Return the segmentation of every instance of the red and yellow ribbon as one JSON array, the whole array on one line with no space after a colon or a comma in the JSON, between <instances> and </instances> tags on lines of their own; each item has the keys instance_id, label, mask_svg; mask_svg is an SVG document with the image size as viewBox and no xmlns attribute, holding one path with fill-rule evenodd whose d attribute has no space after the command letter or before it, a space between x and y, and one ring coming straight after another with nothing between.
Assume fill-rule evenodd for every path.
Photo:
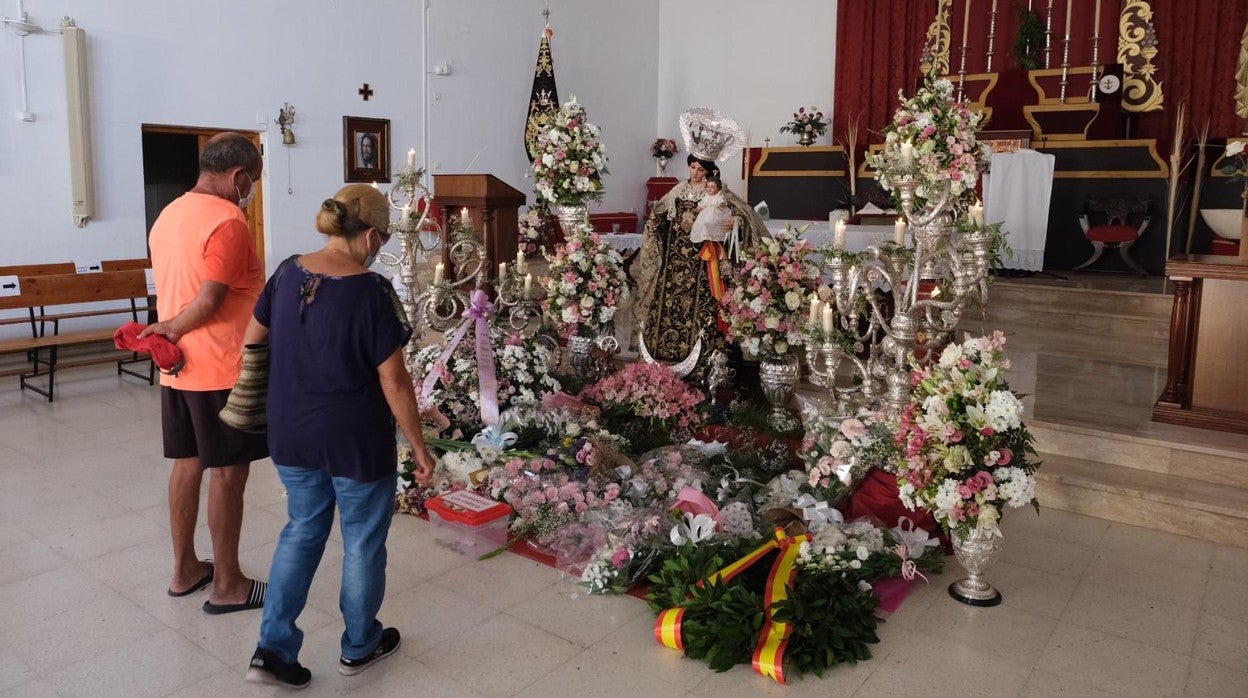
<instances>
[{"instance_id":1,"label":"red and yellow ribbon","mask_svg":"<svg viewBox=\"0 0 1248 698\"><path fill-rule=\"evenodd\" d=\"M745 556L711 575L705 581L720 581L727 582L773 550L779 549L780 555L773 564L767 582L764 599L766 618L753 655L753 667L757 673L772 678L782 684L786 683L783 668L783 656L792 627L773 618L773 604L785 599L796 575L796 561L800 553L800 543L812 539L809 533L789 538L781 528L776 528L774 538ZM658 642L667 647L683 651L682 623L685 611L684 607L675 607L661 612L656 620L655 635Z\"/></svg>"},{"instance_id":2,"label":"red and yellow ribbon","mask_svg":"<svg viewBox=\"0 0 1248 698\"><path fill-rule=\"evenodd\" d=\"M721 243L707 240L703 245L698 256L707 263L708 276L712 294L717 301L721 299L725 291L725 285L721 277L719 267L719 260L723 255L723 247Z\"/></svg>"}]
</instances>

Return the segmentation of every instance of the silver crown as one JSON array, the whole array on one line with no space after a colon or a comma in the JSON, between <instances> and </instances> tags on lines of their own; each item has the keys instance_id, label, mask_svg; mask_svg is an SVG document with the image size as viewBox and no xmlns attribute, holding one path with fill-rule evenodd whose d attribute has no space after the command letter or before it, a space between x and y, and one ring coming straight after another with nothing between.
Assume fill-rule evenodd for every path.
<instances>
[{"instance_id":1,"label":"silver crown","mask_svg":"<svg viewBox=\"0 0 1248 698\"><path fill-rule=\"evenodd\" d=\"M738 154L745 146L745 134L735 121L713 109L699 107L686 110L680 115L679 124L687 152L700 159L718 162L724 161Z\"/></svg>"}]
</instances>

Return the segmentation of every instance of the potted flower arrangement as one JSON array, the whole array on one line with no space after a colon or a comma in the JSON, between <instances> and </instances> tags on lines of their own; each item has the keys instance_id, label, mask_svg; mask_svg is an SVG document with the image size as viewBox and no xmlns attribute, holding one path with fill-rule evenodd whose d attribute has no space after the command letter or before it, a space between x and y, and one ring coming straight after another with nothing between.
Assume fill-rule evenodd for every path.
<instances>
[{"instance_id":1,"label":"potted flower arrangement","mask_svg":"<svg viewBox=\"0 0 1248 698\"><path fill-rule=\"evenodd\" d=\"M564 243L555 247L554 254L547 257L550 264L549 276L546 283L546 308L548 317L555 326L561 337L595 337L610 327L620 302L627 297L626 277L623 270L623 261L618 251L606 244L600 236L586 226L581 228Z\"/></svg>"},{"instance_id":2,"label":"potted flower arrangement","mask_svg":"<svg viewBox=\"0 0 1248 698\"><path fill-rule=\"evenodd\" d=\"M658 363L636 362L627 365L624 369L585 388L578 397L602 408L602 418L609 430L628 439L634 451L643 452L653 448L687 440L702 421L698 409L704 399L700 392L688 386L667 366Z\"/></svg>"},{"instance_id":3,"label":"potted flower arrangement","mask_svg":"<svg viewBox=\"0 0 1248 698\"><path fill-rule=\"evenodd\" d=\"M536 194L556 208L557 214L566 227L573 221L585 220L585 206L588 201L600 201L603 194L603 175L608 173L605 149L600 139L600 127L588 122L585 109L573 97L553 115L550 128L538 135L535 143L537 154L532 165Z\"/></svg>"},{"instance_id":4,"label":"potted flower arrangement","mask_svg":"<svg viewBox=\"0 0 1248 698\"><path fill-rule=\"evenodd\" d=\"M977 141L976 134L982 122L983 114L970 111L964 103L953 101L953 86L949 80L929 77L922 88L909 98L898 92L902 107L895 112L893 121L884 128L885 142L882 150L868 156L868 163L876 172L880 185L888 191L895 191L895 182L902 177L918 178L916 197L925 201L939 198L944 189L948 187L951 201L967 203L975 198L975 190L981 171L985 169L990 155L990 147Z\"/></svg>"},{"instance_id":5,"label":"potted flower arrangement","mask_svg":"<svg viewBox=\"0 0 1248 698\"><path fill-rule=\"evenodd\" d=\"M679 151L676 143L673 139L665 138L658 138L652 144L650 148L651 156L658 160L660 171L665 173L665 168L672 157Z\"/></svg>"},{"instance_id":6,"label":"potted flower arrangement","mask_svg":"<svg viewBox=\"0 0 1248 698\"><path fill-rule=\"evenodd\" d=\"M935 365L914 368L912 401L903 409L898 437L904 442L904 456L899 462L898 479L901 500L910 510L920 506L930 511L942 528L949 531L960 562L972 573L970 579L956 582L950 593L961 600L982 605L999 602L999 594L978 577L979 568L999 548L1001 532L998 524L1005 509L1029 504L1037 508L1034 474L1038 467L1031 435L1022 422L1023 405L1004 380L1009 363L1004 354L1005 336L998 330L990 336L973 338L946 346Z\"/></svg>"},{"instance_id":7,"label":"potted flower arrangement","mask_svg":"<svg viewBox=\"0 0 1248 698\"><path fill-rule=\"evenodd\" d=\"M813 145L814 139L824 134L828 126L828 122L816 107L812 106L808 108L800 107L793 115L793 119L778 130L782 133L792 133L798 136L798 144L804 146Z\"/></svg>"}]
</instances>

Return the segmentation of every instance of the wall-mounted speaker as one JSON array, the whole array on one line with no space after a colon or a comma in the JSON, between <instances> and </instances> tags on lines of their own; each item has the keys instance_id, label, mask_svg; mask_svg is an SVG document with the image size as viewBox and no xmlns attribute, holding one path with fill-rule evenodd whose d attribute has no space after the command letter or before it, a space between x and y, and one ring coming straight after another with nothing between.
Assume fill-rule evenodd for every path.
<instances>
[{"instance_id":1,"label":"wall-mounted speaker","mask_svg":"<svg viewBox=\"0 0 1248 698\"><path fill-rule=\"evenodd\" d=\"M67 119L74 222L79 227L84 227L94 213L92 146L90 127L89 70L85 31L76 27L71 19L66 18L62 25L62 33L66 75Z\"/></svg>"}]
</instances>

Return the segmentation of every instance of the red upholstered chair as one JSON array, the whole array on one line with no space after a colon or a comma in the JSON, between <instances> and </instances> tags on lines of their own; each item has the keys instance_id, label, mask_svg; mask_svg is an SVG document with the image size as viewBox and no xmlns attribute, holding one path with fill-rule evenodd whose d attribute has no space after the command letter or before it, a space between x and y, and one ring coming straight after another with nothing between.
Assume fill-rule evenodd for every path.
<instances>
[{"instance_id":1,"label":"red upholstered chair","mask_svg":"<svg viewBox=\"0 0 1248 698\"><path fill-rule=\"evenodd\" d=\"M1078 272L1099 260L1107 246L1117 248L1123 261L1127 266L1147 278L1147 272L1130 257L1129 250L1151 224L1151 200L1121 196L1115 196L1100 200L1089 199L1085 204L1085 209L1079 220L1080 227L1093 247L1093 252L1090 258L1071 271Z\"/></svg>"}]
</instances>

